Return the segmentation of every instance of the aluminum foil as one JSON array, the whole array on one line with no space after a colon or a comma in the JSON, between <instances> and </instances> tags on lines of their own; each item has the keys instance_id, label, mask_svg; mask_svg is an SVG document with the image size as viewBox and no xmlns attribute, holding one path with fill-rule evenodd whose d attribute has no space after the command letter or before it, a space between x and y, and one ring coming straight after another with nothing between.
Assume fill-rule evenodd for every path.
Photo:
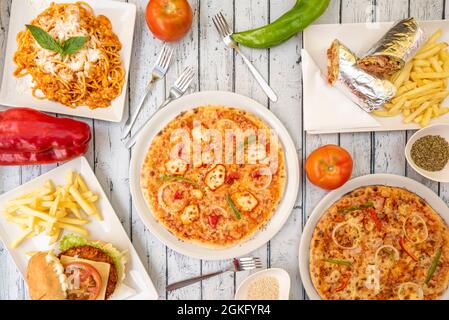
<instances>
[{"instance_id":1,"label":"aluminum foil","mask_svg":"<svg viewBox=\"0 0 449 320\"><path fill-rule=\"evenodd\" d=\"M402 68L407 61L412 58L426 39L424 31L419 25L415 18L411 17L396 22L379 41L377 41L364 57L360 59L360 63L379 56L384 56L389 58L389 60L396 62L396 71Z\"/></svg>"},{"instance_id":2,"label":"aluminum foil","mask_svg":"<svg viewBox=\"0 0 449 320\"><path fill-rule=\"evenodd\" d=\"M329 73L335 74L335 80L333 85L339 89L364 110L368 112L381 108L387 102L395 96L396 92L396 88L390 81L378 78L364 71L357 66L357 56L349 49L337 40L334 40L330 50L334 52L328 60Z\"/></svg>"}]
</instances>

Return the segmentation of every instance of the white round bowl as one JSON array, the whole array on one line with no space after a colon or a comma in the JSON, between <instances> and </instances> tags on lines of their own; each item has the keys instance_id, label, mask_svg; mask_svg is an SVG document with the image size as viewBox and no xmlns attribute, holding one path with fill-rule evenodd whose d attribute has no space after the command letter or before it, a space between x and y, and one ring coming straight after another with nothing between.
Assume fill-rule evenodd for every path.
<instances>
[{"instance_id":1,"label":"white round bowl","mask_svg":"<svg viewBox=\"0 0 449 320\"><path fill-rule=\"evenodd\" d=\"M230 92L214 91L204 91L181 97L157 112L147 124L133 148L130 166L130 186L133 202L141 219L153 235L170 248L182 254L192 257L205 260L223 260L245 255L257 249L274 237L288 219L295 203L299 187L299 163L294 143L288 132L281 122L270 110L259 103L245 96ZM261 119L272 129L276 132L284 149L286 168L286 182L284 195L278 206L276 211L266 225L261 228L249 239L234 246L221 249L205 247L180 240L155 219L143 195L140 182L142 165L146 154L155 135L169 122L182 112L197 107L207 105L215 105L233 107L250 112Z\"/></svg>"},{"instance_id":2,"label":"white round bowl","mask_svg":"<svg viewBox=\"0 0 449 320\"><path fill-rule=\"evenodd\" d=\"M429 126L419 130L409 139L405 148L405 156L409 165L417 172L421 175L431 180L439 182L449 182L449 162L442 170L433 172L425 170L421 168L416 165L411 157L411 149L414 143L420 138L424 136L431 135L438 135L444 138L449 142L449 124L434 124L436 125Z\"/></svg>"},{"instance_id":3,"label":"white round bowl","mask_svg":"<svg viewBox=\"0 0 449 320\"><path fill-rule=\"evenodd\" d=\"M248 300L247 296L249 287L251 283L260 278L266 276L273 276L278 280L279 284L279 300L289 300L289 295L290 291L291 281L289 274L283 269L279 268L269 268L271 269L266 269L255 273L251 275L243 281L237 289L235 296L235 300Z\"/></svg>"},{"instance_id":4,"label":"white round bowl","mask_svg":"<svg viewBox=\"0 0 449 320\"><path fill-rule=\"evenodd\" d=\"M409 178L397 175L387 174L371 174L352 179L340 188L330 192L319 202L308 219L303 231L300 243L299 252L299 266L301 279L306 292L308 296L311 300L320 300L321 298L315 288L310 277L309 260L310 242L316 225L321 217L330 206L346 194L357 188L372 185L383 185L403 188L418 195L426 201L443 219L449 225L449 209L445 202L436 194L432 190L416 181ZM449 300L449 289L439 298L445 300Z\"/></svg>"}]
</instances>

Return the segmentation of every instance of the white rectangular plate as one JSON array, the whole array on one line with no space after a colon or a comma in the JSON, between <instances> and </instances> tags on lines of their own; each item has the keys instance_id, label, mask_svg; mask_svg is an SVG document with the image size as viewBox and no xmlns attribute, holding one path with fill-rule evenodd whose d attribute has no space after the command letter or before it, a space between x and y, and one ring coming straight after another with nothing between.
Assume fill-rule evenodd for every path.
<instances>
[{"instance_id":1,"label":"white rectangular plate","mask_svg":"<svg viewBox=\"0 0 449 320\"><path fill-rule=\"evenodd\" d=\"M128 71L129 71L136 13L136 6L130 3L104 0L82 0L92 6L95 15L104 15L109 18L112 24L113 30L119 38L122 44L122 48L120 52L124 69L126 73L125 80L121 95L112 101L110 106L106 108L99 108L92 110L85 106L81 106L76 108L71 108L50 100L39 100L32 96L31 91L31 77L18 78L14 77L13 73L16 67L13 61L14 54L17 49L16 35L21 31L25 29L25 24L27 24L39 14L48 7L51 2L66 3L76 2L78 0L14 0L12 4L5 59L1 89L0 90L0 105L11 107L29 107L48 112L57 113L116 122L121 122L125 105L125 100L127 89Z\"/></svg>"},{"instance_id":2,"label":"white rectangular plate","mask_svg":"<svg viewBox=\"0 0 449 320\"><path fill-rule=\"evenodd\" d=\"M388 29L392 26L393 22L383 22L379 23L364 23L342 24L320 24L309 26L304 32L304 49L306 49L322 72L326 71L327 60L326 55L326 51L334 39L338 39L356 54L361 56L379 39L385 34ZM380 131L408 130L419 129L420 125L413 123L404 125L402 116L390 117L376 117L374 118L382 125L378 127L368 128L360 128L332 130L325 130L307 131L312 134L321 133ZM434 20L430 21L420 21L419 23L425 31L428 36L439 28L443 28L443 33L439 41L449 42L449 21L445 20ZM449 123L449 113L444 116L431 120L431 124ZM338 118L338 106L334 106L335 113L335 117ZM444 105L449 106L447 98ZM353 103L348 100L348 103Z\"/></svg>"},{"instance_id":3,"label":"white rectangular plate","mask_svg":"<svg viewBox=\"0 0 449 320\"><path fill-rule=\"evenodd\" d=\"M23 194L42 186L44 182L50 179L56 184L62 185L65 184L65 178L67 171L72 170L81 174L90 190L99 195L97 206L103 217L103 221L99 221L92 217L90 222L85 225L90 234L87 238L94 240L99 240L113 244L118 250L127 250L126 276L124 284L136 292L126 299L141 300L152 300L158 298L158 294L148 274L109 201L87 161L83 156L66 163L11 191L0 195L0 239L8 250L14 261L17 267L24 277L29 258L25 253L36 251L44 251L52 249L48 244L49 237L42 235L25 240L19 247L12 249L10 245L20 232L20 228L12 223L7 222L1 211L7 201L18 197Z\"/></svg>"}]
</instances>

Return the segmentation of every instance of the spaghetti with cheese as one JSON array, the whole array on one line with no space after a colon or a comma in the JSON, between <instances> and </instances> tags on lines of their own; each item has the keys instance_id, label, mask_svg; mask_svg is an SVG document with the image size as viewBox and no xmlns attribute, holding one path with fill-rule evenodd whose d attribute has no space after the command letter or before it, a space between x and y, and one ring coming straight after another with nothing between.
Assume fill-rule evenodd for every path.
<instances>
[{"instance_id":1,"label":"spaghetti with cheese","mask_svg":"<svg viewBox=\"0 0 449 320\"><path fill-rule=\"evenodd\" d=\"M53 3L30 23L40 27L52 36L56 41L63 42L71 37L85 36L89 38L85 45L78 51L72 54L62 57L59 53L42 48L33 37L29 30L25 30L18 33L17 38L18 48L14 56L14 61L17 67L13 75L20 77L31 75L34 85L32 92L33 96L39 99L48 99L56 101L70 107L87 106L92 109L108 107L113 99L121 94L125 78L125 72L123 68L119 52L122 45L117 35L113 32L110 20L102 15L95 16L92 9L87 3L81 2L70 4L59 4Z\"/></svg>"}]
</instances>

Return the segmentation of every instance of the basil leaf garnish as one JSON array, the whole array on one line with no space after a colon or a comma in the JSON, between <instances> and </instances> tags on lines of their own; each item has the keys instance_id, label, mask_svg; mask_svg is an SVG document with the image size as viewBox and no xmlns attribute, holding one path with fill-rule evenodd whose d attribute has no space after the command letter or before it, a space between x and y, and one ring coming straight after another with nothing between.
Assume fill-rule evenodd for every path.
<instances>
[{"instance_id":1,"label":"basil leaf garnish","mask_svg":"<svg viewBox=\"0 0 449 320\"><path fill-rule=\"evenodd\" d=\"M81 49L88 40L89 38L86 36L78 36L76 37L72 37L68 39L64 42L63 48L63 52L65 56L66 55L72 54Z\"/></svg>"},{"instance_id":2,"label":"basil leaf garnish","mask_svg":"<svg viewBox=\"0 0 449 320\"><path fill-rule=\"evenodd\" d=\"M26 25L27 29L29 30L36 41L42 48L62 54L63 53L63 49L59 42L56 41L51 35L41 28L37 26L33 25Z\"/></svg>"},{"instance_id":3,"label":"basil leaf garnish","mask_svg":"<svg viewBox=\"0 0 449 320\"><path fill-rule=\"evenodd\" d=\"M59 53L63 57L66 55L72 54L76 52L82 48L88 40L90 38L87 36L80 36L72 37L68 39L62 44L56 40L47 32L41 28L37 26L33 25L26 25L27 29L31 32L32 36L41 47L48 50Z\"/></svg>"}]
</instances>

